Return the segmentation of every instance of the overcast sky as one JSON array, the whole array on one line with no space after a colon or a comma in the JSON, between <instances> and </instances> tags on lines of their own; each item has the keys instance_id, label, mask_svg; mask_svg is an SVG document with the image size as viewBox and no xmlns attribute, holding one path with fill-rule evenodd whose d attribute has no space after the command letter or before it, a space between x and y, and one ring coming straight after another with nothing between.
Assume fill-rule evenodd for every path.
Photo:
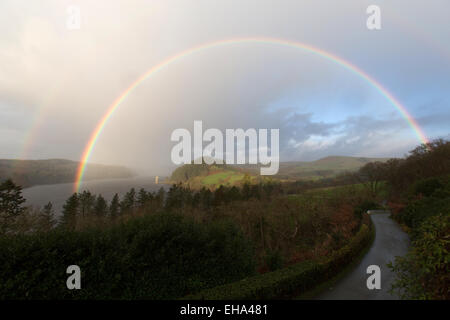
<instances>
[{"instance_id":1,"label":"overcast sky","mask_svg":"<svg viewBox=\"0 0 450 320\"><path fill-rule=\"evenodd\" d=\"M78 160L96 124L114 100L143 73L166 58L203 43L239 37L270 37L302 42L335 54L360 68L377 80L407 108L429 138L450 137L450 4L449 0L413 1L350 0L270 1L257 0L135 1L36 1L2 0L0 7L0 158L23 158L30 159L63 158ZM280 161L311 160L330 155L373 156L401 156L419 143L414 132L390 102L364 80L338 64L311 53L273 44L242 43L203 50L178 60L145 81L127 97L106 126L90 158L91 162L126 165L149 173L166 173L170 167L171 133L176 128L193 129L193 120L203 120L205 128L280 128ZM366 28L366 8L373 3L381 8L381 30L371 31ZM67 27L68 9L72 5L79 6L81 15L80 29L72 30Z\"/></svg>"}]
</instances>

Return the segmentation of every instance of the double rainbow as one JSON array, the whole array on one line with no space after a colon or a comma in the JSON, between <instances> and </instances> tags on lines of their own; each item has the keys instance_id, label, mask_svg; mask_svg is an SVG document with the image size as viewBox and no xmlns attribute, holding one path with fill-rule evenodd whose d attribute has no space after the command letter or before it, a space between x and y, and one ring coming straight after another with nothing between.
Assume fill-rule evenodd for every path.
<instances>
[{"instance_id":1,"label":"double rainbow","mask_svg":"<svg viewBox=\"0 0 450 320\"><path fill-rule=\"evenodd\" d=\"M78 193L85 171L86 165L90 157L98 139L111 116L136 87L138 87L142 82L174 62L185 57L203 50L224 46L245 43L274 44L298 49L315 54L338 64L357 75L366 81L391 103L399 112L413 130L421 143L425 144L429 142L426 136L415 120L403 105L385 88L376 80L358 67L343 59L333 54L306 44L299 42L275 38L259 37L253 37L249 38L235 38L206 43L183 51L164 60L151 68L136 80L117 98L112 103L97 124L88 141L84 149L77 172L74 191Z\"/></svg>"}]
</instances>

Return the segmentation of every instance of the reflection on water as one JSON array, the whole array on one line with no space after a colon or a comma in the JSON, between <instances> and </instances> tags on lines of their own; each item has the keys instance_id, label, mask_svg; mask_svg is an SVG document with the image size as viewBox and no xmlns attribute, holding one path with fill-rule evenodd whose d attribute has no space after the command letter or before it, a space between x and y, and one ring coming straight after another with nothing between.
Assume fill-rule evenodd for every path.
<instances>
[{"instance_id":1,"label":"reflection on water","mask_svg":"<svg viewBox=\"0 0 450 320\"><path fill-rule=\"evenodd\" d=\"M106 200L110 201L116 192L121 196L131 189L133 187L138 191L141 187L149 191L156 191L162 187L167 189L168 185L160 184L155 184L155 177L136 177L134 178L99 180L83 182L80 187L80 191L87 190L94 194L101 194ZM68 197L73 193L74 185L73 183L62 183L64 184L42 185L23 189L23 197L27 200L26 205L38 206L42 207L50 201L52 202L56 217L59 216L63 206Z\"/></svg>"}]
</instances>

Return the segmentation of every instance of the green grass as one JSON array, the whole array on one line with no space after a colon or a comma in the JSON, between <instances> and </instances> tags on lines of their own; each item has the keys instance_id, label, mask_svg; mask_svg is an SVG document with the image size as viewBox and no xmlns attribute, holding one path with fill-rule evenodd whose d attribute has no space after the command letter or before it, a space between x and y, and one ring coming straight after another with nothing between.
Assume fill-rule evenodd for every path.
<instances>
[{"instance_id":1,"label":"green grass","mask_svg":"<svg viewBox=\"0 0 450 320\"><path fill-rule=\"evenodd\" d=\"M242 174L235 174L231 176L228 181L230 184L234 184L241 181L244 177L246 175Z\"/></svg>"},{"instance_id":2,"label":"green grass","mask_svg":"<svg viewBox=\"0 0 450 320\"><path fill-rule=\"evenodd\" d=\"M212 185L217 185L225 183L225 180L229 179L229 178L237 173L230 171L223 171L225 172L220 172L211 174L207 176L202 179L202 184L209 186Z\"/></svg>"},{"instance_id":3,"label":"green grass","mask_svg":"<svg viewBox=\"0 0 450 320\"><path fill-rule=\"evenodd\" d=\"M203 185L209 187L213 186L217 187L221 185L231 186L240 183L244 178L246 174L236 171L221 171L205 176L199 177L199 182ZM250 176L250 180L253 181L257 178L254 176Z\"/></svg>"}]
</instances>

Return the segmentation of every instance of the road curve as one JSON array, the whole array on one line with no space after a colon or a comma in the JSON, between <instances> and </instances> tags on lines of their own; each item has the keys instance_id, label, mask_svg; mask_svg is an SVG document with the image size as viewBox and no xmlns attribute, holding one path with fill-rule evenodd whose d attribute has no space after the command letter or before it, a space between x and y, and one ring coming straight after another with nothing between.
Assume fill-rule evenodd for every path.
<instances>
[{"instance_id":1,"label":"road curve","mask_svg":"<svg viewBox=\"0 0 450 320\"><path fill-rule=\"evenodd\" d=\"M327 289L318 294L315 299L326 300L394 300L399 298L392 295L388 292L394 279L394 275L391 270L387 267L387 263L394 260L394 256L402 256L406 254L410 243L408 235L400 228L396 222L389 217L389 213L370 214L376 230L375 239L372 246L367 253L356 267L341 278L336 282L329 285ZM366 271L369 265L378 265L381 270L381 289L368 290L366 282L370 275Z\"/></svg>"}]
</instances>

